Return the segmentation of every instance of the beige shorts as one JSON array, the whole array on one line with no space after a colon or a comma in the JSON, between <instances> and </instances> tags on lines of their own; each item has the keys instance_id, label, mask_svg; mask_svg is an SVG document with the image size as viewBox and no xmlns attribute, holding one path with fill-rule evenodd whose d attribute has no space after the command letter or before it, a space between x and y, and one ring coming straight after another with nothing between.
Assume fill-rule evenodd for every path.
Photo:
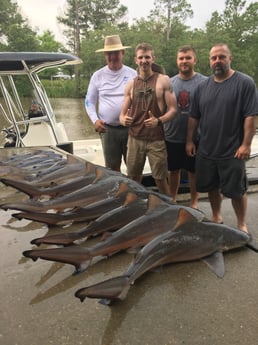
<instances>
[{"instance_id":1,"label":"beige shorts","mask_svg":"<svg viewBox=\"0 0 258 345\"><path fill-rule=\"evenodd\" d=\"M128 141L127 156L127 175L132 178L138 176L142 175L146 159L147 156L148 158L153 178L162 180L166 178L168 173L167 158L167 154L166 145L164 140L152 141L142 140L133 138L129 135Z\"/></svg>"}]
</instances>

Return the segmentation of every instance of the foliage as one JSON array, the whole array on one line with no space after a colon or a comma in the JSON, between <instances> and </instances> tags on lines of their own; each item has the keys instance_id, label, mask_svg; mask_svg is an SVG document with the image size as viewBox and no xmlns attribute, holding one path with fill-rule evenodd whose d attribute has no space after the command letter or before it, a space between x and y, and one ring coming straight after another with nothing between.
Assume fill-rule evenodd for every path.
<instances>
[{"instance_id":1,"label":"foliage","mask_svg":"<svg viewBox=\"0 0 258 345\"><path fill-rule=\"evenodd\" d=\"M44 32L42 33L44 34L38 35L39 47L40 51L45 52L58 52L62 51L64 52L66 50L63 45L59 42L55 41L55 39L54 34L50 31L48 30Z\"/></svg>"},{"instance_id":2,"label":"foliage","mask_svg":"<svg viewBox=\"0 0 258 345\"><path fill-rule=\"evenodd\" d=\"M103 45L104 36L118 32L124 44L129 45L133 48L140 42L147 41L155 47L156 62L161 64L165 67L167 74L171 76L177 73L176 60L177 48L182 45L191 43L197 51L198 59L196 70L206 75L210 74L209 62L208 58L210 47L219 41L228 43L233 53L233 68L240 70L252 76L258 83L258 65L257 61L258 57L256 53L258 42L257 40L258 30L257 24L258 20L258 2L251 3L247 6L245 0L226 0L224 10L221 14L216 11L212 13L210 20L206 24L205 29L196 29L192 30L184 24L186 17L192 15L191 5L186 1L172 0L156 0L154 9L147 19L143 18L137 19L130 25L110 25L94 31L90 32L87 38L82 39L82 58L84 62L82 69L84 70L86 76L90 77L93 71L101 67L104 63L104 58L94 51ZM134 68L134 49L126 51L124 63ZM167 27L168 21L166 16L168 9L166 6L170 6L173 14L170 17L170 28ZM168 28L169 30L169 40L168 37Z\"/></svg>"},{"instance_id":3,"label":"foliage","mask_svg":"<svg viewBox=\"0 0 258 345\"><path fill-rule=\"evenodd\" d=\"M183 23L188 17L192 17L193 13L191 5L187 0L155 0L154 3L155 9L151 11L150 18L152 18L156 21L163 21L166 29L166 38L168 42L171 37L171 32L173 23Z\"/></svg>"},{"instance_id":4,"label":"foliage","mask_svg":"<svg viewBox=\"0 0 258 345\"><path fill-rule=\"evenodd\" d=\"M210 75L209 60L209 51L211 46L219 41L228 43L233 53L233 59L232 68L250 74L258 84L258 5L257 1L235 0L225 0L225 8L220 12L214 11L203 29L192 29L185 25L185 21L193 15L191 4L186 0L155 0L153 9L147 18L134 19L130 24L127 20L127 8L117 0L67 0L67 7L64 16L58 18L59 22L66 26L65 34L68 40L68 48L63 47L61 43L55 41L54 36L49 30L40 35L31 29L27 22L20 14L17 5L10 0L1 0L0 5L0 47L2 51L36 50L47 51L64 51L68 50L82 58L83 64L77 67L75 71L76 80L50 82L46 80L46 86L55 97L70 96L84 96L90 78L93 72L105 64L104 54L94 52L103 46L105 35L119 34L124 45L129 45L132 49L127 49L124 58L124 63L135 68L134 57L134 47L141 42L147 42L153 45L155 50L156 62L163 65L168 75L171 76L177 73L176 58L178 46L191 43L197 51L198 59L196 70L206 75ZM43 72L42 77L48 79L53 70ZM74 70L69 70L66 72L72 74Z\"/></svg>"},{"instance_id":5,"label":"foliage","mask_svg":"<svg viewBox=\"0 0 258 345\"><path fill-rule=\"evenodd\" d=\"M91 31L103 29L106 25L108 23L112 25L118 24L120 20L126 13L127 8L125 6L121 5L119 0L67 0L67 10L64 16L57 18L59 22L63 24L67 27L66 34L68 41L68 45L72 50L75 53L80 56L80 49L81 37L88 38L88 36Z\"/></svg>"},{"instance_id":6,"label":"foliage","mask_svg":"<svg viewBox=\"0 0 258 345\"><path fill-rule=\"evenodd\" d=\"M76 88L76 82L75 78L70 80L42 80L42 83L47 93L50 98L77 98L78 96ZM81 88L82 88L81 92L80 97L84 97L85 95L85 90L87 89L88 85L88 80L82 78L81 83Z\"/></svg>"},{"instance_id":7,"label":"foliage","mask_svg":"<svg viewBox=\"0 0 258 345\"><path fill-rule=\"evenodd\" d=\"M212 15L211 20L206 23L206 47L209 49L211 45L218 42L218 36L221 42L227 42L231 49L234 57L232 67L250 75L258 82L257 75L257 58L254 54L255 46L257 50L258 20L258 3L252 3L246 6L246 0L226 0L226 8L220 16L216 11Z\"/></svg>"}]
</instances>

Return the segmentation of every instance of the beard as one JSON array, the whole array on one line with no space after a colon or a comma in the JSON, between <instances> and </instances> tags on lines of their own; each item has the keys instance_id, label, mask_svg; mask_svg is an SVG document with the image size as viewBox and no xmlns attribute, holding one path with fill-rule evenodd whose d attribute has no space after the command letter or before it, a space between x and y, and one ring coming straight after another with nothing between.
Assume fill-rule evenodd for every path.
<instances>
[{"instance_id":1,"label":"beard","mask_svg":"<svg viewBox=\"0 0 258 345\"><path fill-rule=\"evenodd\" d=\"M219 65L214 66L212 69L214 75L218 77L222 77L226 75L229 70L229 65L217 64Z\"/></svg>"},{"instance_id":2,"label":"beard","mask_svg":"<svg viewBox=\"0 0 258 345\"><path fill-rule=\"evenodd\" d=\"M179 71L183 74L188 74L191 70L192 72L192 68L188 65L183 65L179 67Z\"/></svg>"}]
</instances>

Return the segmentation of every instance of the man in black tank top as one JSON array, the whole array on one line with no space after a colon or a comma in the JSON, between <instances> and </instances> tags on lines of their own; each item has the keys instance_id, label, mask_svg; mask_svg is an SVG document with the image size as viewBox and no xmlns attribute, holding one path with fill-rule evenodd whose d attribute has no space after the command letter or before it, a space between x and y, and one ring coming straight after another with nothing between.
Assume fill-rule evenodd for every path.
<instances>
[{"instance_id":1,"label":"man in black tank top","mask_svg":"<svg viewBox=\"0 0 258 345\"><path fill-rule=\"evenodd\" d=\"M135 62L138 67L138 76L126 85L124 100L120 117L120 121L122 125L129 127L129 131L127 157L127 175L136 181L141 182L144 165L147 156L149 161L153 178L154 178L159 191L169 195L169 190L167 178L168 173L167 162L167 153L164 138L163 123L173 118L176 113L176 100L175 95L171 87L169 77L152 71L152 65L155 60L154 51L151 45L146 43L138 44L135 50Z\"/></svg>"}]
</instances>

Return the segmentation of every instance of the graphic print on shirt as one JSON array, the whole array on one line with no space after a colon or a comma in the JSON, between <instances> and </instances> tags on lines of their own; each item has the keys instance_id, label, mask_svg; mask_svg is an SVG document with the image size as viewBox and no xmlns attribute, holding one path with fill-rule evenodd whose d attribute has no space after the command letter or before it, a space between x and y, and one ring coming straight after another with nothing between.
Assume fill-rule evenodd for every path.
<instances>
[{"instance_id":1,"label":"graphic print on shirt","mask_svg":"<svg viewBox=\"0 0 258 345\"><path fill-rule=\"evenodd\" d=\"M188 91L184 90L183 90L179 93L178 98L178 107L181 111L182 112L186 111L189 107L190 103L190 93Z\"/></svg>"}]
</instances>

